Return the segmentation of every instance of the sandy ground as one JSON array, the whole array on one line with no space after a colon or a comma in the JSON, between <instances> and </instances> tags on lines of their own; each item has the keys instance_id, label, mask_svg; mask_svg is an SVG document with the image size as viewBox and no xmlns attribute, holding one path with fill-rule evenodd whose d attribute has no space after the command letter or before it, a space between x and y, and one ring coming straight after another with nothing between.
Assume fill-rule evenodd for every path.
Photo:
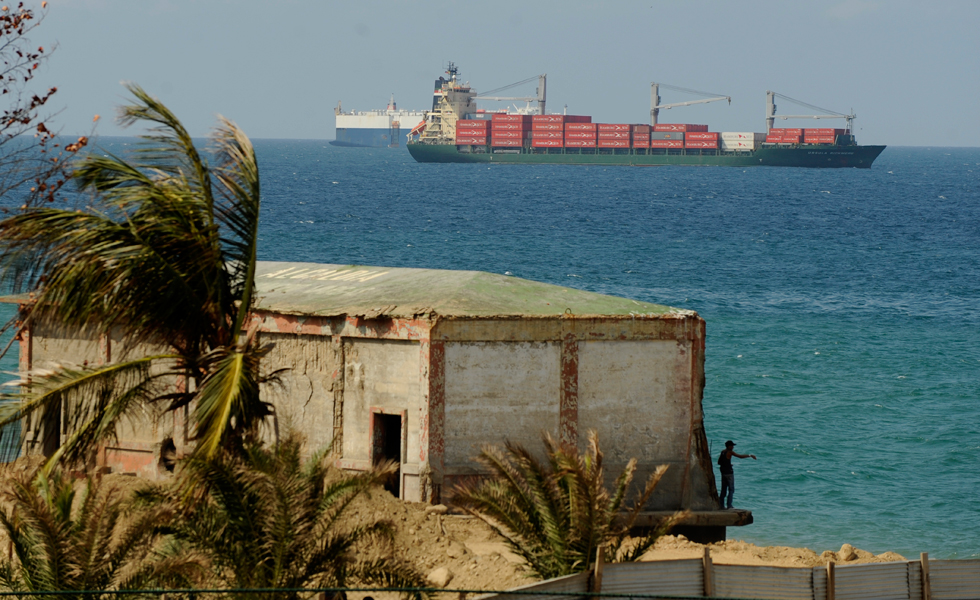
<instances>
[{"instance_id":1,"label":"sandy ground","mask_svg":"<svg viewBox=\"0 0 980 600\"><path fill-rule=\"evenodd\" d=\"M509 552L507 546L479 519L460 515L440 514L423 504L400 502L386 493L373 493L369 500L358 504L354 511L357 517L387 518L396 524L398 546L404 550L403 556L423 573L438 579L440 569L447 569L453 578L443 587L476 590L501 590L531 583L537 580L527 572L520 558ZM831 560L839 564L899 561L906 559L892 552L875 555L844 543L840 549L816 551L810 549L779 546L762 547L734 539L708 545L712 559L717 564L763 565L787 567L810 567L824 565ZM703 554L704 545L692 542L681 536L665 536L644 556L644 560L663 560L700 558ZM738 528L729 528L729 535L738 536Z\"/></svg>"},{"instance_id":2,"label":"sandy ground","mask_svg":"<svg viewBox=\"0 0 980 600\"><path fill-rule=\"evenodd\" d=\"M357 500L350 508L349 516L355 521L389 520L395 526L397 554L412 564L437 587L471 590L504 590L532 583L538 579L528 572L523 563L481 520L464 515L444 513L446 507L400 501L384 491L379 490ZM903 556L890 552L877 555L843 544L841 549L815 551L808 548L777 546L762 547L734 539L708 545L715 564L763 565L789 567L810 567L824 565L829 561L848 564L905 560ZM700 558L703 554L704 545L692 542L681 536L665 536L644 556L643 560L665 560ZM142 485L142 481L133 477L109 476L114 484L127 490ZM0 531L0 545L7 547L6 536ZM374 594L375 600L387 600L387 594ZM729 528L729 535L738 536L739 528ZM358 600L366 594L350 594L351 600Z\"/></svg>"}]
</instances>

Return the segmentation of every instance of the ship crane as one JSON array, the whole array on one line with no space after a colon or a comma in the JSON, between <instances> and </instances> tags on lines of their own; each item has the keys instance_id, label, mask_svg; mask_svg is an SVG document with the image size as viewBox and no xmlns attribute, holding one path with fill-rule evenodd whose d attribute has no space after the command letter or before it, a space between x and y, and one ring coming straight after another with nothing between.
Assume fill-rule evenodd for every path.
<instances>
[{"instance_id":1,"label":"ship crane","mask_svg":"<svg viewBox=\"0 0 980 600\"><path fill-rule=\"evenodd\" d=\"M651 83L651 108L650 113L651 125L658 125L659 111L662 109L708 103L723 100L727 100L730 106L731 101L731 97L688 89L665 84ZM658 93L660 87L672 90L697 95L710 96L707 98L696 100L665 104L660 104L661 98Z\"/></svg>"},{"instance_id":2,"label":"ship crane","mask_svg":"<svg viewBox=\"0 0 980 600\"><path fill-rule=\"evenodd\" d=\"M489 91L483 94L478 95L475 99L480 100L510 101L534 102L538 102L538 114L544 115L546 106L546 74L542 74L538 76L533 77L495 89ZM533 82L535 80L539 81L536 89L535 96L521 97L511 97L493 96L492 94Z\"/></svg>"},{"instance_id":3,"label":"ship crane","mask_svg":"<svg viewBox=\"0 0 980 600\"><path fill-rule=\"evenodd\" d=\"M846 122L846 128L848 132L852 131L853 120L857 117L852 111L849 115L835 112L802 102L781 94L776 93L771 91L767 91L767 106L766 119L767 133L772 129L776 118L784 120L789 119L844 119ZM821 111L828 114L797 115L782 115L776 116L775 96L780 98L817 111Z\"/></svg>"}]
</instances>

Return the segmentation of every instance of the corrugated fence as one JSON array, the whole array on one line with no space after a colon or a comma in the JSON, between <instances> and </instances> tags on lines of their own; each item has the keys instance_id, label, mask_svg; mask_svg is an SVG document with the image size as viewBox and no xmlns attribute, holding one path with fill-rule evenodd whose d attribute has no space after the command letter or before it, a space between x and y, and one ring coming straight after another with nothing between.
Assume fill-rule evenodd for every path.
<instances>
[{"instance_id":1,"label":"corrugated fence","mask_svg":"<svg viewBox=\"0 0 980 600\"><path fill-rule=\"evenodd\" d=\"M641 596L746 598L792 600L939 600L980 599L980 560L948 560L930 561L925 553L919 561L840 565L810 568L794 568L740 565L714 565L707 550L703 559L693 559L600 565L594 572L588 572L521 587L513 590L537 595L553 591L555 595L544 595L550 600L575 600L579 592L615 597ZM520 595L494 594L481 597L480 600L520 600Z\"/></svg>"}]
</instances>

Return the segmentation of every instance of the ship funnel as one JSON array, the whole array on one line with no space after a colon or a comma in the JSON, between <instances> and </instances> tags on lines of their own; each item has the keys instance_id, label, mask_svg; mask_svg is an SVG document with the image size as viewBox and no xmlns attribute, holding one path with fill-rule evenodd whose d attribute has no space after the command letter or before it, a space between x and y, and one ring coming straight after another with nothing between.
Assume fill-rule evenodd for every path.
<instances>
[{"instance_id":1,"label":"ship funnel","mask_svg":"<svg viewBox=\"0 0 980 600\"><path fill-rule=\"evenodd\" d=\"M392 92L391 96L387 109L388 110L397 110L395 101L394 100L394 96Z\"/></svg>"}]
</instances>

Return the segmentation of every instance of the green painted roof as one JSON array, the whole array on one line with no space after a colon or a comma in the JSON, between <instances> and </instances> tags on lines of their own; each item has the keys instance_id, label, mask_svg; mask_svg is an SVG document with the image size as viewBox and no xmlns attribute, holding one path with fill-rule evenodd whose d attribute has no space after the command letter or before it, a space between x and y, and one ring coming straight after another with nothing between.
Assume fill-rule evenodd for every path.
<instances>
[{"instance_id":1,"label":"green painted roof","mask_svg":"<svg viewBox=\"0 0 980 600\"><path fill-rule=\"evenodd\" d=\"M575 315L614 315L623 316L694 315L691 311L484 272L278 262L259 262L257 269L257 308L286 314L325 316L350 315L373 317L382 316L406 318L434 313L443 316L469 317L530 316L537 317L558 316L568 311Z\"/></svg>"}]
</instances>

